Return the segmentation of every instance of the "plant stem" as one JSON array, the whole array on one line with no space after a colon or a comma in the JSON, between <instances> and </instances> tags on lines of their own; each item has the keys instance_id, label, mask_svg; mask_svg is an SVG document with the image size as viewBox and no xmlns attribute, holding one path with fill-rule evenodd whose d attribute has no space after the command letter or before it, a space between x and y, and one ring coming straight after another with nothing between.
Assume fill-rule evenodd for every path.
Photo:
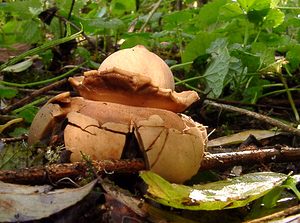
<instances>
[{"instance_id":1,"label":"plant stem","mask_svg":"<svg viewBox=\"0 0 300 223\"><path fill-rule=\"evenodd\" d=\"M248 41L249 33L249 25L247 21L246 23L244 37L244 41L243 44L245 48L246 46Z\"/></svg>"},{"instance_id":2,"label":"plant stem","mask_svg":"<svg viewBox=\"0 0 300 223\"><path fill-rule=\"evenodd\" d=\"M75 70L79 69L84 63L81 64L75 67L69 71L59 76L52 78L40 81L30 83L26 83L22 84L9 82L4 81L0 81L0 84L13 87L30 87L45 84L52 82L57 81L72 74Z\"/></svg>"},{"instance_id":3,"label":"plant stem","mask_svg":"<svg viewBox=\"0 0 300 223\"><path fill-rule=\"evenodd\" d=\"M176 64L170 67L171 71L172 70L183 67L189 65L193 64L193 61L191 61L187 62L178 64Z\"/></svg>"},{"instance_id":4,"label":"plant stem","mask_svg":"<svg viewBox=\"0 0 300 223\"><path fill-rule=\"evenodd\" d=\"M279 90L267 93L260 96L260 98L266 97L271 95L281 93L285 93L286 91L286 89L281 89L283 90ZM293 91L300 91L300 88L290 88L289 90L290 92Z\"/></svg>"},{"instance_id":5,"label":"plant stem","mask_svg":"<svg viewBox=\"0 0 300 223\"><path fill-rule=\"evenodd\" d=\"M299 10L300 8L300 7L282 7L284 6L280 7L280 6L275 8L278 8L276 9L290 10Z\"/></svg>"},{"instance_id":6,"label":"plant stem","mask_svg":"<svg viewBox=\"0 0 300 223\"><path fill-rule=\"evenodd\" d=\"M212 106L218 108L234 112L239 112L237 113L243 114L256 119L274 126L282 130L283 131L288 132L295 135L300 136L300 129L294 128L293 126L289 125L286 124L273 118L254 112L244 109L228 105L217 103L206 100L205 99L204 104L207 105Z\"/></svg>"},{"instance_id":7,"label":"plant stem","mask_svg":"<svg viewBox=\"0 0 300 223\"><path fill-rule=\"evenodd\" d=\"M38 54L54 46L67 42L76 38L79 37L83 30L82 28L80 31L74 34L60 39L49 41L44 44L40 46L27 51L11 59L5 63L1 65L0 66L0 71L1 71L8 66L12 65L22 60L26 57Z\"/></svg>"},{"instance_id":8,"label":"plant stem","mask_svg":"<svg viewBox=\"0 0 300 223\"><path fill-rule=\"evenodd\" d=\"M36 105L48 100L50 97L48 96L41 98L34 101L25 105L24 106L19 108L12 111L13 114L16 114L24 110L29 107Z\"/></svg>"},{"instance_id":9,"label":"plant stem","mask_svg":"<svg viewBox=\"0 0 300 223\"><path fill-rule=\"evenodd\" d=\"M292 109L293 110L296 121L299 123L299 114L296 107L292 96L289 88L287 84L286 80L283 76L281 72L278 73L278 74L281 80L281 81L283 84L287 94L288 98L289 101ZM285 68L289 74L289 72L288 68L286 65Z\"/></svg>"},{"instance_id":10,"label":"plant stem","mask_svg":"<svg viewBox=\"0 0 300 223\"><path fill-rule=\"evenodd\" d=\"M202 91L197 88L194 87L184 82L181 83L187 88L195 91L199 93L204 93ZM178 79L180 78L174 77L175 81L181 82L183 80ZM176 83L175 84L176 86Z\"/></svg>"},{"instance_id":11,"label":"plant stem","mask_svg":"<svg viewBox=\"0 0 300 223\"><path fill-rule=\"evenodd\" d=\"M158 0L160 1L156 2L153 8L150 12L145 22L142 26L138 32L140 32L144 31L144 30L146 26L149 22L152 17L157 9L158 9L162 1L163 0Z\"/></svg>"},{"instance_id":12,"label":"plant stem","mask_svg":"<svg viewBox=\"0 0 300 223\"><path fill-rule=\"evenodd\" d=\"M187 79L182 80L177 79L175 84L176 85L182 84L187 82L199 79L203 78L203 76L194 76L196 77L192 77ZM179 80L178 82L177 80Z\"/></svg>"}]
</instances>

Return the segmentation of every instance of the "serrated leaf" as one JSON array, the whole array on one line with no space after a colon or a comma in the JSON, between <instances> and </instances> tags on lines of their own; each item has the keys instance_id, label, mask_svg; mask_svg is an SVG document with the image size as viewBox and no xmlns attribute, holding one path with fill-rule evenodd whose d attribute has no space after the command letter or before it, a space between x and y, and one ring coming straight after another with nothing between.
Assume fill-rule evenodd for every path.
<instances>
[{"instance_id":1,"label":"serrated leaf","mask_svg":"<svg viewBox=\"0 0 300 223\"><path fill-rule=\"evenodd\" d=\"M237 1L245 12L253 11L253 10L257 11L265 9L270 8L271 0L237 0Z\"/></svg>"},{"instance_id":2,"label":"serrated leaf","mask_svg":"<svg viewBox=\"0 0 300 223\"><path fill-rule=\"evenodd\" d=\"M164 16L162 22L163 20L164 28L164 29L171 30L175 28L178 28L178 26L185 24L191 19L192 19L192 15L193 16L190 10L184 10L180 11L176 11L168 14Z\"/></svg>"},{"instance_id":3,"label":"serrated leaf","mask_svg":"<svg viewBox=\"0 0 300 223\"><path fill-rule=\"evenodd\" d=\"M241 8L238 3L234 2L230 3L228 3L222 7L220 9L220 14L222 17L222 19L231 19L239 16L244 15L244 14Z\"/></svg>"},{"instance_id":4,"label":"serrated leaf","mask_svg":"<svg viewBox=\"0 0 300 223\"><path fill-rule=\"evenodd\" d=\"M220 16L219 11L227 2L228 4L228 0L213 0L215 1L211 1L203 5L200 9L199 14L196 18L195 21L197 22L196 25L198 27L201 29L205 28L208 26L217 22Z\"/></svg>"},{"instance_id":5,"label":"serrated leaf","mask_svg":"<svg viewBox=\"0 0 300 223\"><path fill-rule=\"evenodd\" d=\"M287 179L287 175L279 173L269 172L262 172L246 174L240 177L201 185L188 186L176 184L172 184L162 178L153 172L147 171L140 174L141 178L147 183L148 188L146 197L164 205L180 209L197 210L217 210L241 207L246 205L250 202L255 200L263 196L277 186L279 186Z\"/></svg>"},{"instance_id":6,"label":"serrated leaf","mask_svg":"<svg viewBox=\"0 0 300 223\"><path fill-rule=\"evenodd\" d=\"M286 54L286 58L288 62L289 61L288 65L291 69L293 71L297 69L298 69L298 68L300 64L300 53L299 55L300 49L300 44L296 44L298 45L293 45L293 49L292 47Z\"/></svg>"},{"instance_id":7,"label":"serrated leaf","mask_svg":"<svg viewBox=\"0 0 300 223\"><path fill-rule=\"evenodd\" d=\"M205 79L207 85L207 89L210 93L208 94L212 97L217 98L221 95L225 78L229 70L230 60L231 58L227 47L227 43L226 39L222 38L220 38L213 42L210 48L208 50L207 48L207 53L211 53L211 61L205 72L203 76Z\"/></svg>"},{"instance_id":8,"label":"serrated leaf","mask_svg":"<svg viewBox=\"0 0 300 223\"><path fill-rule=\"evenodd\" d=\"M127 1L121 0L112 0L110 4L111 8L111 10L112 14L116 16L120 16L126 13L126 12L130 12L135 11L136 7L136 1L134 0L125 0Z\"/></svg>"},{"instance_id":9,"label":"serrated leaf","mask_svg":"<svg viewBox=\"0 0 300 223\"><path fill-rule=\"evenodd\" d=\"M200 32L196 37L195 39L188 43L188 44L185 48L185 49L182 55L182 61L183 63L192 61L198 57L202 55L207 54L206 51L214 40L216 39L218 35L214 33L202 32Z\"/></svg>"},{"instance_id":10,"label":"serrated leaf","mask_svg":"<svg viewBox=\"0 0 300 223\"><path fill-rule=\"evenodd\" d=\"M285 15L281 10L277 9L270 9L268 13L264 19L263 23L263 27L266 28L275 28L280 25L284 22Z\"/></svg>"}]
</instances>

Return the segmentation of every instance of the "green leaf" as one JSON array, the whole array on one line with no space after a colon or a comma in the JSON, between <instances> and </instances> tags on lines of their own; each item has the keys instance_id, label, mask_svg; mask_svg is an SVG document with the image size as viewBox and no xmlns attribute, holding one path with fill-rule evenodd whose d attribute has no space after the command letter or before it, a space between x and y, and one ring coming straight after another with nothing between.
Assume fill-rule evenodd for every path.
<instances>
[{"instance_id":1,"label":"green leaf","mask_svg":"<svg viewBox=\"0 0 300 223\"><path fill-rule=\"evenodd\" d=\"M270 9L268 13L264 19L263 23L263 27L266 28L274 28L280 25L284 22L285 14L281 11L278 9Z\"/></svg>"},{"instance_id":2,"label":"green leaf","mask_svg":"<svg viewBox=\"0 0 300 223\"><path fill-rule=\"evenodd\" d=\"M38 107L33 106L29 106L27 107L18 113L18 117L24 118L25 121L29 123L30 123L34 120L33 119L38 111L39 110Z\"/></svg>"},{"instance_id":3,"label":"green leaf","mask_svg":"<svg viewBox=\"0 0 300 223\"><path fill-rule=\"evenodd\" d=\"M124 27L124 23L122 20L115 18L114 18L110 20L106 20L102 18L79 18L78 16L77 21L77 22L82 24L84 28L86 33L89 33L94 35L97 34L105 33L105 30L118 30L123 28Z\"/></svg>"},{"instance_id":4,"label":"green leaf","mask_svg":"<svg viewBox=\"0 0 300 223\"><path fill-rule=\"evenodd\" d=\"M270 8L271 0L237 0L237 1L240 5L242 9L246 12L253 11L253 10L258 11L265 9Z\"/></svg>"},{"instance_id":5,"label":"green leaf","mask_svg":"<svg viewBox=\"0 0 300 223\"><path fill-rule=\"evenodd\" d=\"M257 76L252 76L251 80L249 80L249 81L246 88L244 90L242 94L243 96L243 102L245 102L255 104L260 98L263 94L263 90L264 90L263 86L270 83L269 82L268 80L261 79Z\"/></svg>"},{"instance_id":6,"label":"green leaf","mask_svg":"<svg viewBox=\"0 0 300 223\"><path fill-rule=\"evenodd\" d=\"M171 30L181 28L183 27L180 25L183 25L187 23L192 19L193 15L191 11L192 10L183 10L181 11L177 11L167 14L163 17L163 26L165 30Z\"/></svg>"},{"instance_id":7,"label":"green leaf","mask_svg":"<svg viewBox=\"0 0 300 223\"><path fill-rule=\"evenodd\" d=\"M290 49L286 54L286 58L289 62L288 66L290 67L292 71L296 70L296 68L297 70L300 64L300 53L299 55L300 49L300 44L296 44L298 45L294 45L293 48Z\"/></svg>"},{"instance_id":8,"label":"green leaf","mask_svg":"<svg viewBox=\"0 0 300 223\"><path fill-rule=\"evenodd\" d=\"M4 144L4 148L0 150L0 170L4 170L9 169L9 170L22 168L27 167L28 167L30 157L32 154L32 152L28 146L24 143L19 142L21 143L16 143Z\"/></svg>"},{"instance_id":9,"label":"green leaf","mask_svg":"<svg viewBox=\"0 0 300 223\"><path fill-rule=\"evenodd\" d=\"M25 134L28 134L28 128L18 127L17 127L11 132L9 132L9 136L14 137L19 137Z\"/></svg>"},{"instance_id":10,"label":"green leaf","mask_svg":"<svg viewBox=\"0 0 300 223\"><path fill-rule=\"evenodd\" d=\"M8 2L5 4L1 5L2 10L7 11L5 12L10 12L18 16L23 19L30 19L42 12L43 8L42 7L42 1L38 0L27 0L25 1L12 1Z\"/></svg>"},{"instance_id":11,"label":"green leaf","mask_svg":"<svg viewBox=\"0 0 300 223\"><path fill-rule=\"evenodd\" d=\"M123 15L127 12L131 12L136 10L136 1L134 0L125 0L127 1L121 0L112 0L111 4L110 2L111 7L111 11L114 16L119 16Z\"/></svg>"},{"instance_id":12,"label":"green leaf","mask_svg":"<svg viewBox=\"0 0 300 223\"><path fill-rule=\"evenodd\" d=\"M214 33L202 32L200 32L195 39L194 39L189 43L187 45L182 55L182 61L183 63L188 62L195 60L199 56L207 54L206 51L210 46L212 42L216 39L218 35Z\"/></svg>"},{"instance_id":13,"label":"green leaf","mask_svg":"<svg viewBox=\"0 0 300 223\"><path fill-rule=\"evenodd\" d=\"M228 1L226 0L215 0L207 3L200 8L199 15L195 18L196 24L196 26L200 28L201 29L205 28L210 25L213 24L214 24L218 21L220 16L219 11Z\"/></svg>"},{"instance_id":14,"label":"green leaf","mask_svg":"<svg viewBox=\"0 0 300 223\"><path fill-rule=\"evenodd\" d=\"M276 206L277 204L277 202L284 189L285 188L280 187L276 187L274 188L268 193L263 197L262 202L263 206L266 208L272 208Z\"/></svg>"},{"instance_id":15,"label":"green leaf","mask_svg":"<svg viewBox=\"0 0 300 223\"><path fill-rule=\"evenodd\" d=\"M37 43L42 40L42 31L40 27L40 23L36 21L30 20L26 21L24 21L22 25L22 32L19 37L19 41L21 42L32 43Z\"/></svg>"},{"instance_id":16,"label":"green leaf","mask_svg":"<svg viewBox=\"0 0 300 223\"><path fill-rule=\"evenodd\" d=\"M2 70L2 71L18 73L19 72L25 71L27 69L33 64L33 60L39 57L36 55L22 62L9 66Z\"/></svg>"},{"instance_id":17,"label":"green leaf","mask_svg":"<svg viewBox=\"0 0 300 223\"><path fill-rule=\"evenodd\" d=\"M220 14L222 17L222 19L226 19L227 20L232 19L236 17L242 16L244 15L243 12L238 3L234 2L230 3L228 3L222 7L220 9Z\"/></svg>"},{"instance_id":18,"label":"green leaf","mask_svg":"<svg viewBox=\"0 0 300 223\"><path fill-rule=\"evenodd\" d=\"M220 96L222 92L225 78L229 70L230 60L231 59L227 46L228 44L225 38L220 38L215 41L214 41L209 49L207 49L207 53L211 53L211 60L203 76L205 79L207 85L207 89L210 93L208 94L212 97L216 98Z\"/></svg>"},{"instance_id":19,"label":"green leaf","mask_svg":"<svg viewBox=\"0 0 300 223\"><path fill-rule=\"evenodd\" d=\"M3 86L4 85L0 85L0 98L5 98L10 99L16 96L18 92L17 89Z\"/></svg>"},{"instance_id":20,"label":"green leaf","mask_svg":"<svg viewBox=\"0 0 300 223\"><path fill-rule=\"evenodd\" d=\"M201 185L188 186L176 184L172 184L162 178L153 172L147 171L140 174L141 178L147 183L148 188L146 197L164 205L180 209L197 210L217 210L241 207L246 205L250 202L255 200L263 196L277 186L279 186L287 179L287 175L279 173L267 172L262 172L246 174L240 177Z\"/></svg>"},{"instance_id":21,"label":"green leaf","mask_svg":"<svg viewBox=\"0 0 300 223\"><path fill-rule=\"evenodd\" d=\"M297 183L298 183L296 179L294 178L296 177L289 176L286 180L282 186L282 187L287 188L291 190L292 190L299 200L300 200L300 193L297 187Z\"/></svg>"}]
</instances>

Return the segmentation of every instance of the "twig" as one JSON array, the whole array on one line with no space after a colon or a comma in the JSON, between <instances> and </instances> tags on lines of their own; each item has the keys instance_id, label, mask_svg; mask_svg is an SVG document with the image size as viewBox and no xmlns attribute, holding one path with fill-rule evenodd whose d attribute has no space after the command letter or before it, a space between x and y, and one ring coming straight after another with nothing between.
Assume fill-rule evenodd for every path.
<instances>
[{"instance_id":1,"label":"twig","mask_svg":"<svg viewBox=\"0 0 300 223\"><path fill-rule=\"evenodd\" d=\"M300 205L295 205L297 206L293 206L282 211L277 212L263 217L248 221L245 222L247 223L259 223L270 222L276 219L279 220L281 218L295 214L300 212ZM297 221L287 221L290 222L299 222ZM284 221L277 221L280 222L286 222ZM298 216L297 219L299 218ZM294 220L296 220L295 218Z\"/></svg>"},{"instance_id":2,"label":"twig","mask_svg":"<svg viewBox=\"0 0 300 223\"><path fill-rule=\"evenodd\" d=\"M44 80L39 81L35 82L25 83L14 83L0 80L0 84L7 85L5 86L18 87L29 87L41 85L46 84L57 81L69 76L70 75L75 71L81 67L82 65L86 63L87 62L82 62L84 63L80 64L72 69L58 76Z\"/></svg>"},{"instance_id":3,"label":"twig","mask_svg":"<svg viewBox=\"0 0 300 223\"><path fill-rule=\"evenodd\" d=\"M139 32L141 32L145 29L146 25L147 25L157 9L158 9L162 1L163 0L160 0L156 3L155 4L153 8L150 12L145 22L140 29Z\"/></svg>"},{"instance_id":4,"label":"twig","mask_svg":"<svg viewBox=\"0 0 300 223\"><path fill-rule=\"evenodd\" d=\"M207 97L206 99L210 101L213 101L219 103L231 105L235 105L248 107L261 108L270 108L284 110L292 110L290 107L280 106L279 107L277 101L276 102L277 105L270 105L267 103L262 104L262 103L257 104L259 103L254 104L240 101L236 101L230 100L219 99L209 98Z\"/></svg>"},{"instance_id":5,"label":"twig","mask_svg":"<svg viewBox=\"0 0 300 223\"><path fill-rule=\"evenodd\" d=\"M236 152L232 152L213 154L206 153L201 164L200 170L215 169L223 168L235 165L264 162L270 161L274 162L291 161L300 159L300 148L278 147L280 148L270 148L254 150L248 150ZM54 164L43 167L35 167L18 170L0 170L0 181L15 183L36 184L41 184L49 182L54 182L62 178L67 177L73 179L86 176L91 167L85 162L75 162L77 163ZM135 173L141 170L145 170L146 166L142 159L133 159L131 160L113 160L91 161L94 168L99 175L107 173Z\"/></svg>"},{"instance_id":6,"label":"twig","mask_svg":"<svg viewBox=\"0 0 300 223\"><path fill-rule=\"evenodd\" d=\"M22 136L9 138L1 138L0 141L4 143L9 143L16 142L20 141L27 140L28 137L25 135Z\"/></svg>"},{"instance_id":7,"label":"twig","mask_svg":"<svg viewBox=\"0 0 300 223\"><path fill-rule=\"evenodd\" d=\"M251 164L257 163L270 162L296 161L300 159L300 148L282 147L274 148L270 148L266 147L264 148L252 150L245 148L245 150L234 152L217 153L215 154L207 153L204 158L201 164L201 170L205 170L217 168L225 168L230 166L246 164L252 163Z\"/></svg>"},{"instance_id":8,"label":"twig","mask_svg":"<svg viewBox=\"0 0 300 223\"><path fill-rule=\"evenodd\" d=\"M74 179L78 177L82 177L87 176L89 169L89 165L85 162L76 162L74 163L54 164L43 167L36 167L21 169L16 171L14 170L4 170L0 171L0 181L8 182L12 183L39 184L54 182L62 178L67 177ZM131 160L113 160L91 161L94 167L99 175L107 173L135 173L146 168L145 167L143 160L133 159Z\"/></svg>"},{"instance_id":9,"label":"twig","mask_svg":"<svg viewBox=\"0 0 300 223\"><path fill-rule=\"evenodd\" d=\"M300 130L298 129L283 123L277 120L261 114L244 109L235 107L234 106L217 103L206 100L205 99L204 104L219 108L224 109L230 111L232 111L247 115L247 116L252 117L259 120L272 125L279 128L284 131L289 132L298 136L300 136Z\"/></svg>"},{"instance_id":10,"label":"twig","mask_svg":"<svg viewBox=\"0 0 300 223\"><path fill-rule=\"evenodd\" d=\"M26 57L29 56L35 55L48 49L52 47L69 41L75 39L80 36L83 30L80 30L80 31L74 34L60 39L49 41L44 44L40 46L27 51L9 60L5 63L1 65L0 66L0 71L1 71L8 66L12 65L20 61Z\"/></svg>"},{"instance_id":11,"label":"twig","mask_svg":"<svg viewBox=\"0 0 300 223\"><path fill-rule=\"evenodd\" d=\"M7 114L12 111L26 104L38 96L43 95L50 90L51 90L64 84L67 83L67 78L63 79L48 85L40 89L36 90L33 92L28 96L5 108L1 110L0 111L1 114Z\"/></svg>"},{"instance_id":12,"label":"twig","mask_svg":"<svg viewBox=\"0 0 300 223\"><path fill-rule=\"evenodd\" d=\"M59 19L65 23L69 23L74 29L78 31L82 29L75 24L69 20L62 16L56 13L55 16ZM88 42L93 48L96 48L96 46L92 40L83 32L81 34Z\"/></svg>"}]
</instances>

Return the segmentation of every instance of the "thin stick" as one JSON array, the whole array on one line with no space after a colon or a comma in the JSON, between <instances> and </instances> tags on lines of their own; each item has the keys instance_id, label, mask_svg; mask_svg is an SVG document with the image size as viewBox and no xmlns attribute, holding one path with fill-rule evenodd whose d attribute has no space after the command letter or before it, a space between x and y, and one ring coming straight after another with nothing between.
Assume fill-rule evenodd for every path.
<instances>
[{"instance_id":1,"label":"thin stick","mask_svg":"<svg viewBox=\"0 0 300 223\"><path fill-rule=\"evenodd\" d=\"M220 169L235 165L260 163L265 162L278 162L300 160L300 148L280 147L278 148L271 148L252 150L248 150L236 152L230 152L214 154L210 154L206 153L201 164L200 170L215 169ZM67 177L73 179L86 176L89 171L90 167L86 162L74 162L76 163L54 164L43 167L35 167L16 170L0 170L0 181L8 182L12 183L39 184L54 182L62 178ZM92 165L99 175L104 174L121 173L119 172L128 173L135 173L141 170L145 170L146 166L142 159L133 159L131 160L112 160L92 161Z\"/></svg>"},{"instance_id":2,"label":"thin stick","mask_svg":"<svg viewBox=\"0 0 300 223\"><path fill-rule=\"evenodd\" d=\"M62 178L68 177L72 179L87 176L88 172L91 171L89 165L85 162L73 162L75 163L54 164L42 167L25 168L17 171L13 170L4 170L0 171L0 181L14 183L36 184L40 184L52 182L56 183L55 182ZM92 161L92 164L98 175L104 174L121 173L135 173L146 168L143 161L138 159L133 159L131 160L112 160Z\"/></svg>"},{"instance_id":3,"label":"thin stick","mask_svg":"<svg viewBox=\"0 0 300 223\"><path fill-rule=\"evenodd\" d=\"M277 212L263 217L248 221L245 222L248 223L259 223L270 222L276 219L277 220L279 220L284 217L289 216L293 214L299 213L300 211L300 205L295 205L297 206L293 206L282 211ZM290 221L285 221L288 222L299 222L297 221L293 221L297 219L290 219ZM285 222L283 221L277 221L280 222ZM299 217L298 215L297 220Z\"/></svg>"},{"instance_id":4,"label":"thin stick","mask_svg":"<svg viewBox=\"0 0 300 223\"><path fill-rule=\"evenodd\" d=\"M271 148L265 147L267 148L251 150L246 148L245 150L234 152L217 153L215 154L207 153L204 158L201 164L201 170L205 170L217 168L225 168L230 166L246 164L252 163L251 164L267 162L275 162L294 161L300 159L300 148L282 147L275 148Z\"/></svg>"},{"instance_id":5,"label":"thin stick","mask_svg":"<svg viewBox=\"0 0 300 223\"><path fill-rule=\"evenodd\" d=\"M261 114L244 109L235 107L234 106L217 103L205 100L204 103L204 104L219 108L230 111L232 111L247 115L247 116L252 117L259 120L272 125L279 128L284 131L300 136L300 130L298 129L283 123L277 120Z\"/></svg>"},{"instance_id":6,"label":"thin stick","mask_svg":"<svg viewBox=\"0 0 300 223\"><path fill-rule=\"evenodd\" d=\"M46 86L40 89L36 90L29 95L30 96L25 97L22 99L11 105L6 107L6 108L0 110L0 113L3 114L7 114L17 108L21 107L31 101L35 98L41 95L43 95L47 92L64 84L67 83L67 78L60 80Z\"/></svg>"},{"instance_id":7,"label":"thin stick","mask_svg":"<svg viewBox=\"0 0 300 223\"><path fill-rule=\"evenodd\" d=\"M144 30L146 26L149 22L152 17L157 9L158 9L162 1L163 0L159 0L154 6L152 10L150 12L145 22L142 26L139 31L140 32L144 31Z\"/></svg>"}]
</instances>

